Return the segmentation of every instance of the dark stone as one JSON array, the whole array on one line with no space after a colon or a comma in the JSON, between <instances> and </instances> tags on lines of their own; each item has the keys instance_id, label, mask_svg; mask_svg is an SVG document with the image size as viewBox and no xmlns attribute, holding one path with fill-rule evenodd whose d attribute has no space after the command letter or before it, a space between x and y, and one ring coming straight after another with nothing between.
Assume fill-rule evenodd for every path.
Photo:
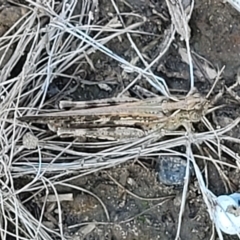
<instances>
[{"instance_id":1,"label":"dark stone","mask_svg":"<svg viewBox=\"0 0 240 240\"><path fill-rule=\"evenodd\" d=\"M161 156L158 158L157 169L158 177L159 181L166 185L184 186L184 178L186 173L187 161L187 160L181 157L175 156ZM190 176L193 172L193 168L190 162Z\"/></svg>"}]
</instances>

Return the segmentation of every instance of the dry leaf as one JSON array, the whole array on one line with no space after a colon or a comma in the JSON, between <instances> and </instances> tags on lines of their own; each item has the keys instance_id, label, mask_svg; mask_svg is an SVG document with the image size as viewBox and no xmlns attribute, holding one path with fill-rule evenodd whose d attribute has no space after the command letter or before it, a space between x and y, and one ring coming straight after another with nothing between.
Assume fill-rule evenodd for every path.
<instances>
[{"instance_id":1,"label":"dry leaf","mask_svg":"<svg viewBox=\"0 0 240 240\"><path fill-rule=\"evenodd\" d=\"M202 66L202 67L205 71L209 78L210 80L211 78L211 80L216 78L218 74L216 70L212 68L205 62Z\"/></svg>"},{"instance_id":2,"label":"dry leaf","mask_svg":"<svg viewBox=\"0 0 240 240\"><path fill-rule=\"evenodd\" d=\"M182 59L182 61L188 64L189 64L189 60L186 49L185 48L181 48L181 46L178 51Z\"/></svg>"},{"instance_id":3,"label":"dry leaf","mask_svg":"<svg viewBox=\"0 0 240 240\"><path fill-rule=\"evenodd\" d=\"M195 69L195 73L200 79L203 76L208 77L208 79L212 80L216 78L217 76L217 71L211 66L206 62L202 63L203 62L198 61L199 64L201 64L201 70L197 69L196 71ZM180 47L178 51L180 56L181 56L182 61L188 64L189 64L189 60L186 49ZM204 71L204 75L200 72L200 71Z\"/></svg>"},{"instance_id":4,"label":"dry leaf","mask_svg":"<svg viewBox=\"0 0 240 240\"><path fill-rule=\"evenodd\" d=\"M99 83L98 86L100 89L108 92L112 91L112 88L107 84L103 83Z\"/></svg>"}]
</instances>

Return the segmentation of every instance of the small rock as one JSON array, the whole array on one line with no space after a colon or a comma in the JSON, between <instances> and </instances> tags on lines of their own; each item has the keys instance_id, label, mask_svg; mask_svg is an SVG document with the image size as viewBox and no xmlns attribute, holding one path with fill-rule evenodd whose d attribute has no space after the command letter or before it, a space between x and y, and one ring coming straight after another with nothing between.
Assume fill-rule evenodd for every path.
<instances>
[{"instance_id":1,"label":"small rock","mask_svg":"<svg viewBox=\"0 0 240 240\"><path fill-rule=\"evenodd\" d=\"M29 132L24 135L22 140L23 144L24 147L30 150L31 149L36 149L38 145L38 138L34 136L34 135Z\"/></svg>"}]
</instances>

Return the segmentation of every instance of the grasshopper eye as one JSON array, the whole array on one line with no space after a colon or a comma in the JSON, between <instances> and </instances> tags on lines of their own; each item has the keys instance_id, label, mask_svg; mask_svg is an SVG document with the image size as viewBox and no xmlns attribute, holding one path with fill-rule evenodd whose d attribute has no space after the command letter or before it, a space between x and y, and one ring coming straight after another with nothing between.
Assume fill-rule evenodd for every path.
<instances>
[{"instance_id":1,"label":"grasshopper eye","mask_svg":"<svg viewBox=\"0 0 240 240\"><path fill-rule=\"evenodd\" d=\"M201 115L200 114L196 112L192 112L190 116L192 121L200 121L201 117Z\"/></svg>"}]
</instances>

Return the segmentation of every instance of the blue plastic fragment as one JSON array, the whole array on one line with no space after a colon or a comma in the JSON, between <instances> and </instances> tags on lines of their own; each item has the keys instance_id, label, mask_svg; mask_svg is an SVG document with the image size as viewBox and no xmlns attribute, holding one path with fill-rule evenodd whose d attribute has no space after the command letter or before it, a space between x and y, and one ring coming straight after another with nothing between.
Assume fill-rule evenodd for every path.
<instances>
[{"instance_id":1,"label":"blue plastic fragment","mask_svg":"<svg viewBox=\"0 0 240 240\"><path fill-rule=\"evenodd\" d=\"M176 185L180 186L184 185L184 180L186 173L187 160L181 157L175 156L160 156L158 160L157 169L159 181L166 185ZM190 166L190 171L192 171L191 167Z\"/></svg>"}]
</instances>

